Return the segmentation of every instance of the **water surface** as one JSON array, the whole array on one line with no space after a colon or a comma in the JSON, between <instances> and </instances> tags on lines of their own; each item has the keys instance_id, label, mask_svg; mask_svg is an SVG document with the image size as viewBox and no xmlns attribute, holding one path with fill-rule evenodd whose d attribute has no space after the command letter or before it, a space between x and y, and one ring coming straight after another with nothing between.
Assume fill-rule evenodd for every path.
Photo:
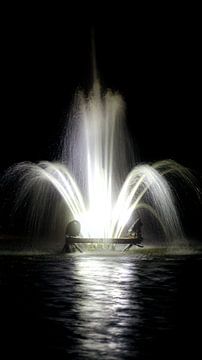
<instances>
[{"instance_id":1,"label":"water surface","mask_svg":"<svg viewBox=\"0 0 202 360\"><path fill-rule=\"evenodd\" d=\"M135 359L168 358L172 356L189 354L198 358L200 349L200 331L196 327L201 325L201 303L202 298L200 294L202 262L202 256L198 254L185 256L179 255L150 256L144 255L98 254L91 254L52 256L43 255L33 256L0 256L0 310L1 344L0 351L8 357L12 355L24 357L28 359L36 356L59 359Z\"/></svg>"}]
</instances>

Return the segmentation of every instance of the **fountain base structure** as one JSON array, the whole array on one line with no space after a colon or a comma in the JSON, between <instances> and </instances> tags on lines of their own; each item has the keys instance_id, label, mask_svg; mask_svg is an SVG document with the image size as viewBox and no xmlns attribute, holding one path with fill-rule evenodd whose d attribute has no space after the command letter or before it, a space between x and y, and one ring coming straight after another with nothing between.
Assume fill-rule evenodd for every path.
<instances>
[{"instance_id":1,"label":"fountain base structure","mask_svg":"<svg viewBox=\"0 0 202 360\"><path fill-rule=\"evenodd\" d=\"M130 247L134 246L143 247L142 242L142 237L128 238L129 237L121 238L112 238L108 239L104 238L105 239L100 238L94 239L96 238L90 238L74 237L66 236L66 241L64 247L62 251L63 253L67 252L71 252L70 251L72 244L78 252L83 252L83 251L78 244L83 244L87 245L91 244L98 245L111 245L118 244L125 245L123 252L127 251Z\"/></svg>"}]
</instances>

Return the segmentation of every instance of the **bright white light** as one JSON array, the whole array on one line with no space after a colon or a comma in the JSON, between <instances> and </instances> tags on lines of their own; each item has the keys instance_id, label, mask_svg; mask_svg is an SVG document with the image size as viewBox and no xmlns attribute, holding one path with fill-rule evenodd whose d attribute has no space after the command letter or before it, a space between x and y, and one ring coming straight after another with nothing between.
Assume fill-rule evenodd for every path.
<instances>
[{"instance_id":1,"label":"bright white light","mask_svg":"<svg viewBox=\"0 0 202 360\"><path fill-rule=\"evenodd\" d=\"M42 212L45 206L55 206L49 203L51 190L56 189L66 204L68 216L72 219L78 220L81 225L81 235L90 238L120 238L132 217L135 221L136 213L141 209L151 213L161 224L168 237L175 237L182 233L171 189L165 177L169 173L174 173L189 180L187 170L172 161L159 162L153 165L138 165L131 170L131 155L133 151L129 145L130 141L124 122L124 102L119 94L108 91L103 95L98 82L96 82L88 98L81 93L77 95L64 142L62 158L62 163L41 162L37 165L31 164L19 164L16 169L22 174L21 176L24 181L21 192L21 197L25 197L31 188L36 187L36 197L33 202L40 201L40 207Z\"/></svg>"}]
</instances>

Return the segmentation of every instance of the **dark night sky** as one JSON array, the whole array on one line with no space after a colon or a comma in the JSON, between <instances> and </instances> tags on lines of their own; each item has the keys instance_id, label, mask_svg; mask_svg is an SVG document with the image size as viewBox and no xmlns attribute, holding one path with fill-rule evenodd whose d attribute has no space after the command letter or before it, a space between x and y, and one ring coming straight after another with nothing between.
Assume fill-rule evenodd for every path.
<instances>
[{"instance_id":1,"label":"dark night sky","mask_svg":"<svg viewBox=\"0 0 202 360\"><path fill-rule=\"evenodd\" d=\"M123 13L121 8L111 16L98 16L99 10L97 8L97 17L90 16L86 18L81 9L80 18L76 12L69 9L63 16L37 12L29 12L25 15L16 16L14 8L12 15L10 11L5 16L1 31L1 129L0 133L1 167L2 171L15 162L27 160L35 161L54 158L60 136L75 90L79 87L89 88L91 83L91 31L94 27L98 69L103 86L118 90L124 96L127 106L127 121L131 134L139 149L139 153L142 161L149 161L167 158L171 158L193 169L201 177L201 131L199 127L201 119L201 100L200 96L201 74L201 56L200 51L201 43L198 20L187 8L185 13L180 9L172 9L168 12L163 9L161 13L138 11L131 14L130 9Z\"/></svg>"},{"instance_id":2,"label":"dark night sky","mask_svg":"<svg viewBox=\"0 0 202 360\"><path fill-rule=\"evenodd\" d=\"M120 91L127 104L127 119L130 130L138 145L142 160L152 160L171 157L195 169L200 168L200 135L199 124L201 117L200 97L199 92L201 80L200 63L201 63L200 46L197 23L189 23L176 18L163 18L148 22L148 18L137 24L125 21L121 23L118 19L104 24L101 22L94 24L96 41L98 69L103 85ZM21 160L38 160L42 158L51 158L51 154L55 147L75 90L79 86L88 89L91 83L91 30L93 23L78 22L74 27L68 23L50 20L27 19L13 24L12 18L3 31L1 45L2 60L1 71L2 102L1 109L1 152L4 160L2 166Z\"/></svg>"}]
</instances>

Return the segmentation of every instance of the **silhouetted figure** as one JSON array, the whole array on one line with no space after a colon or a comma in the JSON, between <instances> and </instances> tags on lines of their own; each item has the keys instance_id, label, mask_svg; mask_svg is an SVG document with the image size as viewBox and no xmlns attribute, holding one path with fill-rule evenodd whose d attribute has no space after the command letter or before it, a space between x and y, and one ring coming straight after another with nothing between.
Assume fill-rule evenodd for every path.
<instances>
[{"instance_id":1,"label":"silhouetted figure","mask_svg":"<svg viewBox=\"0 0 202 360\"><path fill-rule=\"evenodd\" d=\"M70 222L69 222L66 228L66 230L65 234L67 238L70 237L76 237L80 235L81 226L79 222L80 221L74 220ZM83 252L81 248L76 243L72 245L71 246L76 249L80 252ZM64 246L63 251L64 252L68 251L70 247L69 246L68 241L67 241Z\"/></svg>"},{"instance_id":2,"label":"silhouetted figure","mask_svg":"<svg viewBox=\"0 0 202 360\"><path fill-rule=\"evenodd\" d=\"M125 252L129 250L133 245L135 245L139 247L143 247L142 242L143 238L142 236L141 229L143 225L143 224L140 218L137 218L136 220L128 230L128 234L130 238L134 239L136 241L132 244L128 244L124 249L123 252Z\"/></svg>"},{"instance_id":3,"label":"silhouetted figure","mask_svg":"<svg viewBox=\"0 0 202 360\"><path fill-rule=\"evenodd\" d=\"M65 235L73 237L78 236L79 236L81 227L80 223L76 220L72 220L74 221L69 222L66 228L66 230Z\"/></svg>"},{"instance_id":4,"label":"silhouetted figure","mask_svg":"<svg viewBox=\"0 0 202 360\"><path fill-rule=\"evenodd\" d=\"M134 238L138 238L142 240L142 234L141 229L143 225L143 224L140 218L137 218L136 220L129 229L128 232L129 236Z\"/></svg>"}]
</instances>

